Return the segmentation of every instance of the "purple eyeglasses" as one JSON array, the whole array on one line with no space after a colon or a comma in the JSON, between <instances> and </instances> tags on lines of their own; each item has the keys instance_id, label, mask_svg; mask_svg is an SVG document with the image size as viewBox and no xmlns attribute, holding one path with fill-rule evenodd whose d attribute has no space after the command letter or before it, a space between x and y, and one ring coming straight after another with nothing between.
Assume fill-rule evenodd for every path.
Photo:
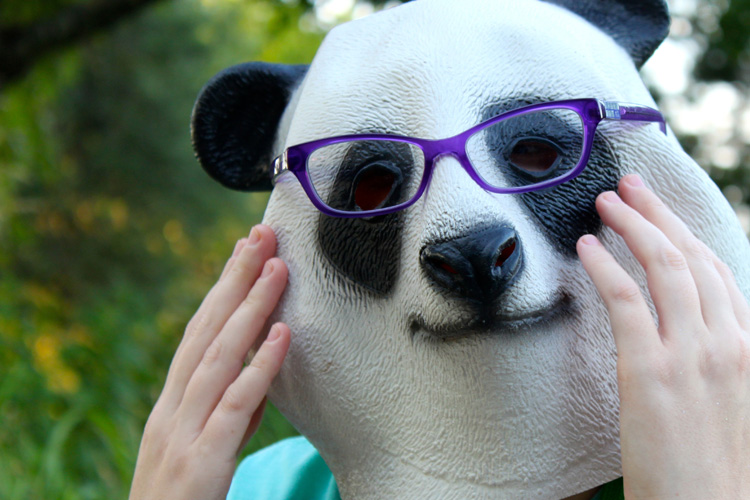
<instances>
[{"instance_id":1,"label":"purple eyeglasses","mask_svg":"<svg viewBox=\"0 0 750 500\"><path fill-rule=\"evenodd\" d=\"M407 208L419 199L429 184L436 160L445 155L454 156L474 181L485 190L495 193L521 193L553 187L572 179L582 172L588 161L596 128L602 120L619 120L659 123L661 131L666 134L665 120L661 112L645 106L593 99L574 99L535 104L505 112L450 138L434 140L383 134L367 134L345 135L313 141L289 147L272 162L272 180L275 185L280 176L289 170L293 173L316 208L326 215L345 218L370 217L388 214Z\"/></svg>"}]
</instances>

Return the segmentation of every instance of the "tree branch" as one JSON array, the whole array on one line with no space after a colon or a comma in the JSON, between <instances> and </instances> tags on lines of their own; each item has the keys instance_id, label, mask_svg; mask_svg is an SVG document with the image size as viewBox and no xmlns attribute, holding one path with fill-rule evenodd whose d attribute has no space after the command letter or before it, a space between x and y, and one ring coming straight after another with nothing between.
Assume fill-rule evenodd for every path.
<instances>
[{"instance_id":1,"label":"tree branch","mask_svg":"<svg viewBox=\"0 0 750 500\"><path fill-rule=\"evenodd\" d=\"M66 7L53 17L24 25L0 26L0 89L8 83L25 75L41 57L52 51L82 40L153 3L159 0L96 0L91 3Z\"/></svg>"}]
</instances>

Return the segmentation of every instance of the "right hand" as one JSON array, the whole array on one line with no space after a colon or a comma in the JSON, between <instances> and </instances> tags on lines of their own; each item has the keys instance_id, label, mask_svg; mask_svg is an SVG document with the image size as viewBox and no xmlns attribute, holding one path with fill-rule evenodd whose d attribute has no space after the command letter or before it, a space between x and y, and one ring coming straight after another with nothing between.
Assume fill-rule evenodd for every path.
<instances>
[{"instance_id":1,"label":"right hand","mask_svg":"<svg viewBox=\"0 0 750 500\"><path fill-rule=\"evenodd\" d=\"M235 470L237 456L259 426L265 404L265 396L271 382L279 370L290 344L290 331L287 325L278 322L264 333L267 319L276 306L286 284L288 271L283 261L274 257L276 244L275 237L269 226L257 225L248 237L239 241L219 280L209 293L188 325L172 362L164 388L147 422L140 448L129 500L169 499L225 499ZM265 339L249 365L243 367L246 356L263 332Z\"/></svg>"},{"instance_id":2,"label":"right hand","mask_svg":"<svg viewBox=\"0 0 750 500\"><path fill-rule=\"evenodd\" d=\"M750 308L728 267L703 243L696 238L682 221L635 175L629 175L619 183L619 196L611 191L599 196L595 203L603 222L621 236L646 272L647 285L659 319L656 323L647 302L636 283L597 239L590 235L580 238L577 248L582 262L607 306L618 354L617 366L620 401L620 430L625 497L629 499L749 499L750 495L750 411Z\"/></svg>"}]
</instances>

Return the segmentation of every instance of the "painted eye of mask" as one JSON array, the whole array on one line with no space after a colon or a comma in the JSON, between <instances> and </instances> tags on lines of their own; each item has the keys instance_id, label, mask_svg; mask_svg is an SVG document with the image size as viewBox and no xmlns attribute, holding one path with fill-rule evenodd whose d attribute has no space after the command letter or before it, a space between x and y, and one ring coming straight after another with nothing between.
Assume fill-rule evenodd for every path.
<instances>
[{"instance_id":1,"label":"painted eye of mask","mask_svg":"<svg viewBox=\"0 0 750 500\"><path fill-rule=\"evenodd\" d=\"M585 132L582 120L576 111L565 108L551 108L527 112L503 119L488 126L471 137L467 143L467 153L480 176L489 184L499 186L519 186L562 175L576 167L583 151Z\"/></svg>"},{"instance_id":2,"label":"painted eye of mask","mask_svg":"<svg viewBox=\"0 0 750 500\"><path fill-rule=\"evenodd\" d=\"M394 169L380 163L376 163L368 166L361 170L355 178L353 190L353 197L355 206L361 210L372 210L390 205L388 202L392 195L396 186L400 183L400 172Z\"/></svg>"},{"instance_id":3,"label":"painted eye of mask","mask_svg":"<svg viewBox=\"0 0 750 500\"><path fill-rule=\"evenodd\" d=\"M349 142L344 142L325 148L321 157L330 156L331 160L318 162L307 167L313 174L313 185L328 205L336 209L362 211L394 206L407 200L409 196L413 196L416 187L408 183L412 171L417 168L413 151L419 152L418 148L401 142L370 140L357 140ZM326 187L318 188L315 183L315 169L319 167L322 172L330 172L332 166L339 165L336 177L330 188ZM409 185L410 189L405 189L404 185Z\"/></svg>"},{"instance_id":4,"label":"painted eye of mask","mask_svg":"<svg viewBox=\"0 0 750 500\"><path fill-rule=\"evenodd\" d=\"M543 139L530 138L528 139L521 139L515 142L510 150L508 157L509 163L521 170L533 174L542 174L552 169L556 166L561 155L559 148L550 142Z\"/></svg>"}]
</instances>

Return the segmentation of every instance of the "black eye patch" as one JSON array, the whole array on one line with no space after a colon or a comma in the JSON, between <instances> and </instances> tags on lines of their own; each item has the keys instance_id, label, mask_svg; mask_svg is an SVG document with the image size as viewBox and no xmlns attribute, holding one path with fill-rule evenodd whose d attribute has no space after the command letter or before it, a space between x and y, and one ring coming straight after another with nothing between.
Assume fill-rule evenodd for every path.
<instances>
[{"instance_id":1,"label":"black eye patch","mask_svg":"<svg viewBox=\"0 0 750 500\"><path fill-rule=\"evenodd\" d=\"M508 117L485 128L472 139L468 146L470 156L475 155L479 159L474 164L475 168L488 183L501 187L518 187L561 176L574 169L578 164L583 152L584 134L583 122L575 111L563 108L537 110ZM486 148L485 153L477 150L481 148Z\"/></svg>"},{"instance_id":2,"label":"black eye patch","mask_svg":"<svg viewBox=\"0 0 750 500\"><path fill-rule=\"evenodd\" d=\"M574 257L576 241L584 234L597 234L601 229L602 223L595 209L595 199L601 192L616 189L621 170L614 149L601 132L597 130L589 160L586 167L578 177L553 188L525 193L518 196L528 211L539 223L546 238L562 254ZM518 141L518 134L526 135L531 142L551 142L561 155L550 162L551 150L533 152L525 157L524 161L539 163L543 166L550 161L549 171L535 172L531 169L509 168L504 171L505 178L512 184L526 184L541 178L557 176L560 168L572 168L564 162L572 163L576 157L578 132L567 123L556 123L548 119L536 126L533 120L526 123L518 122L519 126L492 135L494 155L500 155L499 162L512 162L513 154L514 141ZM488 107L483 112L482 120L487 120L507 110L550 99L539 99L516 101Z\"/></svg>"},{"instance_id":3,"label":"black eye patch","mask_svg":"<svg viewBox=\"0 0 750 500\"><path fill-rule=\"evenodd\" d=\"M337 273L358 285L364 290L380 295L386 295L392 288L398 275L403 223L402 211L380 217L349 219L332 217L321 214L319 218L318 242L322 253ZM359 141L351 144L343 155L331 189L324 201L330 206L350 211L379 208L402 203L414 180L418 181L422 165L416 165L410 146L403 143L372 141Z\"/></svg>"},{"instance_id":4,"label":"black eye patch","mask_svg":"<svg viewBox=\"0 0 750 500\"><path fill-rule=\"evenodd\" d=\"M611 144L597 131L588 164L581 174L572 180L550 189L521 194L520 198L528 210L538 221L542 227L545 236L559 252L570 257L576 256L575 246L578 239L585 234L598 234L602 227L602 223L595 208L595 199L600 193L610 190L616 190L621 171L617 157Z\"/></svg>"},{"instance_id":5,"label":"black eye patch","mask_svg":"<svg viewBox=\"0 0 750 500\"><path fill-rule=\"evenodd\" d=\"M329 154L332 161L324 163L326 169L335 170L335 174L326 176L334 178L331 188L317 191L324 196L324 203L333 208L346 211L368 210L392 206L406 201L407 190L403 189L406 182L412 178L414 170L418 168L420 175L422 165L416 165L412 149L408 144L390 141L357 140L349 142L336 144L321 151L321 155Z\"/></svg>"}]
</instances>

